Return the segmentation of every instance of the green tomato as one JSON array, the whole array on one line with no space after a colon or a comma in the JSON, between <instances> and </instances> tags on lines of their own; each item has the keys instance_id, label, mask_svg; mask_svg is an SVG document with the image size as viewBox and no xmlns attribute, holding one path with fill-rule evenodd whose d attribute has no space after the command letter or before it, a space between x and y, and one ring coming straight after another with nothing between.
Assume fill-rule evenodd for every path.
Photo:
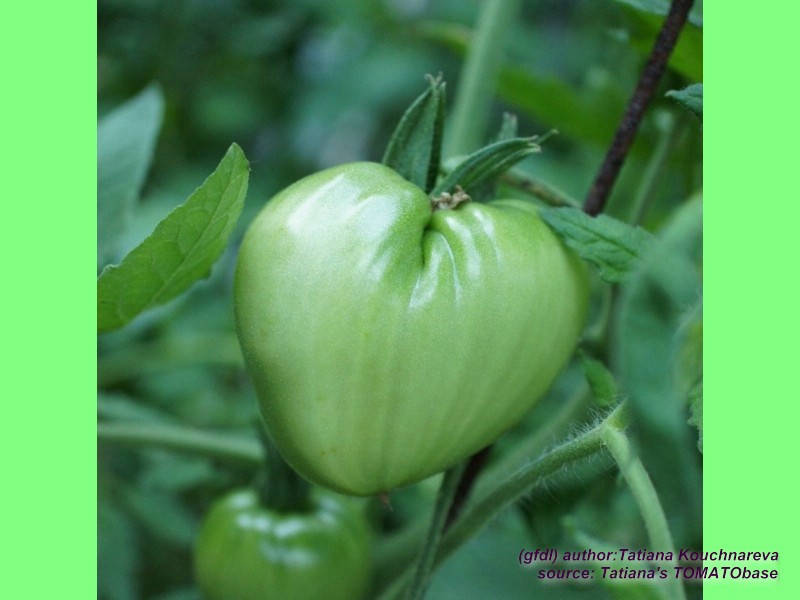
<instances>
[{"instance_id":1,"label":"green tomato","mask_svg":"<svg viewBox=\"0 0 800 600\"><path fill-rule=\"evenodd\" d=\"M364 596L369 580L369 529L362 510L350 500L324 492L312 494L312 509L306 513L280 513L261 506L254 490L239 490L227 496L213 506L203 523L195 548L195 569L198 586L208 600L318 600L322 598L334 600L356 600Z\"/></svg>"},{"instance_id":2,"label":"green tomato","mask_svg":"<svg viewBox=\"0 0 800 600\"><path fill-rule=\"evenodd\" d=\"M268 203L247 231L238 259L234 299L238 337L259 397L264 421L277 447L296 470L310 480L343 493L367 496L417 481L452 466L487 445L520 420L548 388L573 352L584 322L589 288L583 265L544 224L531 204L514 200L461 204L457 208L433 211L427 194L387 167L372 163L353 163L329 169L299 180Z\"/></svg>"}]
</instances>

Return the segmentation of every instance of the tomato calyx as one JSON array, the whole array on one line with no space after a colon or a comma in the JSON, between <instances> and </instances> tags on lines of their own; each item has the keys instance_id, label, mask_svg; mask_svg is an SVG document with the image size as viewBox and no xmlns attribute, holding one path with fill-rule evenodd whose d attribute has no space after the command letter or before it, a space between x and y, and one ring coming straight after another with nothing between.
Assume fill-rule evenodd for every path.
<instances>
[{"instance_id":1,"label":"tomato calyx","mask_svg":"<svg viewBox=\"0 0 800 600\"><path fill-rule=\"evenodd\" d=\"M470 196L459 186L456 186L454 193L442 192L440 195L431 197L431 205L432 211L447 209L453 209L461 204L472 200Z\"/></svg>"}]
</instances>

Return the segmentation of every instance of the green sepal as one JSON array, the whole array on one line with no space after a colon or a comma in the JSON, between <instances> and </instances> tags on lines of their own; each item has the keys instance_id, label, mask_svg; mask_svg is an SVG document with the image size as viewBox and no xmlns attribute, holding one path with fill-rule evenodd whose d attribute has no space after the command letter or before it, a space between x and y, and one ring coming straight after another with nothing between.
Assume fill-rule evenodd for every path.
<instances>
[{"instance_id":1,"label":"green sepal","mask_svg":"<svg viewBox=\"0 0 800 600\"><path fill-rule=\"evenodd\" d=\"M262 422L260 420L256 425L265 459L265 466L257 473L256 486L261 506L279 513L302 513L311 509L312 505L310 497L311 489L311 484L297 473L283 458L274 444Z\"/></svg>"},{"instance_id":2,"label":"green sepal","mask_svg":"<svg viewBox=\"0 0 800 600\"><path fill-rule=\"evenodd\" d=\"M445 84L440 77L434 78L429 76L430 87L417 98L405 112L392 135L381 162L393 169L406 179L428 192L434 187L439 172L445 108Z\"/></svg>"},{"instance_id":3,"label":"green sepal","mask_svg":"<svg viewBox=\"0 0 800 600\"><path fill-rule=\"evenodd\" d=\"M442 181L433 190L430 195L437 196L445 192L453 193L458 185L467 193L499 176L527 156L540 151L540 147L537 142L539 138L535 136L528 138L512 138L493 143L477 151L466 158Z\"/></svg>"}]
</instances>

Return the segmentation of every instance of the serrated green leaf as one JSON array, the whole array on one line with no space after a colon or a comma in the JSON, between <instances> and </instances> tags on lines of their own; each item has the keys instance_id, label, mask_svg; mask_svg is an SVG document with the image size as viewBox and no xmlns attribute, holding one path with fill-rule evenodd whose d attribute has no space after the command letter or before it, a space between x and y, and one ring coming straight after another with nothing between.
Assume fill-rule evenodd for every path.
<instances>
[{"instance_id":1,"label":"serrated green leaf","mask_svg":"<svg viewBox=\"0 0 800 600\"><path fill-rule=\"evenodd\" d=\"M109 331L123 326L145 310L175 298L199 279L207 276L214 263L222 253L241 213L247 189L249 170L247 161L241 149L234 143L229 149L217 168L186 202L171 212L156 228L152 234L126 256L120 265L107 267L98 278L98 332Z\"/></svg>"},{"instance_id":2,"label":"serrated green leaf","mask_svg":"<svg viewBox=\"0 0 800 600\"><path fill-rule=\"evenodd\" d=\"M703 83L693 84L681 90L672 90L666 93L666 96L671 98L690 111L702 122L703 118Z\"/></svg>"},{"instance_id":3,"label":"serrated green leaf","mask_svg":"<svg viewBox=\"0 0 800 600\"><path fill-rule=\"evenodd\" d=\"M632 226L603 214L591 217L579 209L571 207L544 208L540 212L542 217L564 240L566 244L574 250L584 259L596 265L603 280L610 283L620 282L634 269L641 256L654 242L654 237L644 229Z\"/></svg>"},{"instance_id":4,"label":"serrated green leaf","mask_svg":"<svg viewBox=\"0 0 800 600\"><path fill-rule=\"evenodd\" d=\"M429 88L412 103L401 119L391 138L384 155L382 163L398 172L403 177L428 192L433 188L439 171L444 117L445 95L445 84L438 79L431 78Z\"/></svg>"},{"instance_id":5,"label":"serrated green leaf","mask_svg":"<svg viewBox=\"0 0 800 600\"><path fill-rule=\"evenodd\" d=\"M134 203L138 198L152 158L156 140L161 126L164 107L164 102L160 87L151 85L99 121L98 126L97 168L98 184L98 269L119 258L116 254L119 250L118 242L128 223Z\"/></svg>"},{"instance_id":6,"label":"serrated green leaf","mask_svg":"<svg viewBox=\"0 0 800 600\"><path fill-rule=\"evenodd\" d=\"M581 351L580 356L581 366L596 402L600 407L607 407L615 404L620 395L620 391L614 376L608 368L603 363Z\"/></svg>"}]
</instances>

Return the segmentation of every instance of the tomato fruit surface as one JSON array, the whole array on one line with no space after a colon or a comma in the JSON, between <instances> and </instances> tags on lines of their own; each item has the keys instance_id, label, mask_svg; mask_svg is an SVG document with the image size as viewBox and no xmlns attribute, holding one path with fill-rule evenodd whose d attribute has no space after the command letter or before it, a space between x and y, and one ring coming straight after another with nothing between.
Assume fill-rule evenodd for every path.
<instances>
[{"instance_id":1,"label":"tomato fruit surface","mask_svg":"<svg viewBox=\"0 0 800 600\"><path fill-rule=\"evenodd\" d=\"M238 490L218 501L211 509L202 525L195 549L195 570L198 586L208 600L357 600L364 596L369 580L369 565L370 533L363 512L349 500L325 492L312 494L312 506L307 513L282 513L262 507L254 490Z\"/></svg>"},{"instance_id":2,"label":"tomato fruit surface","mask_svg":"<svg viewBox=\"0 0 800 600\"><path fill-rule=\"evenodd\" d=\"M429 196L389 168L375 163L351 163L316 173L286 188L267 204L247 232L238 256L234 300L238 337L259 397L263 418L274 442L289 463L311 481L350 495L370 495L415 482L449 467L482 448L518 422L548 388L570 358L583 327L588 297L588 282L583 264L545 225L532 204L517 200L498 200L487 203L467 202L454 209L432 210Z\"/></svg>"}]
</instances>

